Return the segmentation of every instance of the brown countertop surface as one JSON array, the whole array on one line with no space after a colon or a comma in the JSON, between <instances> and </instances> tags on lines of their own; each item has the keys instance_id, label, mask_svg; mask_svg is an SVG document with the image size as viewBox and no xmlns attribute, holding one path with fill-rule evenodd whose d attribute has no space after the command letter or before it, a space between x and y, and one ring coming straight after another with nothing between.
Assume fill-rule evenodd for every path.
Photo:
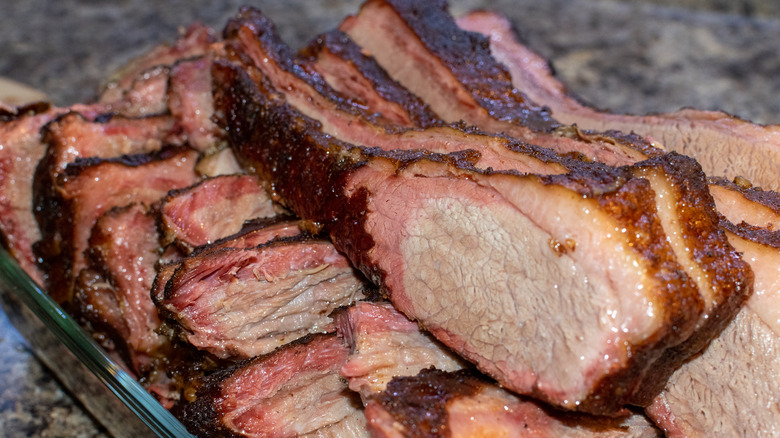
<instances>
[{"instance_id":1,"label":"brown countertop surface","mask_svg":"<svg viewBox=\"0 0 780 438\"><path fill-rule=\"evenodd\" d=\"M510 17L528 45L552 61L560 78L580 97L598 107L620 112L640 113L672 111L687 106L702 109L718 109L761 123L780 123L780 56L776 45L780 40L780 6L771 0L728 2L716 0L547 0L451 0L451 11L457 15L477 7L502 12ZM178 29L198 20L220 30L242 3L258 6L276 22L284 38L296 48L318 33L334 27L346 14L356 11L361 2L342 0L245 1L125 0L105 2L94 0L35 0L5 4L0 19L0 74L44 91L58 106L91 100L103 78L133 57L160 43L174 39ZM107 432L36 358L28 344L0 311L0 430L5 437L41 436L78 437L104 436Z\"/></svg>"}]
</instances>

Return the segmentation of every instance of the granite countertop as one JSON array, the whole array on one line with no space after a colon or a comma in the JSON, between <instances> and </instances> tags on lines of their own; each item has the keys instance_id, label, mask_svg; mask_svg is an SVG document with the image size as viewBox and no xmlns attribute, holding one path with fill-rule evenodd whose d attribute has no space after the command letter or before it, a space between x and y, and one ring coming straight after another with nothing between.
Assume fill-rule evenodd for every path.
<instances>
[{"instance_id":1,"label":"granite countertop","mask_svg":"<svg viewBox=\"0 0 780 438\"><path fill-rule=\"evenodd\" d=\"M451 0L451 10L456 15L477 7L503 12L511 18L527 44L553 62L558 74L576 95L598 107L620 112L640 113L670 111L686 106L702 109L719 109L761 123L780 123L780 55L776 52L780 35L780 7L770 0L727 2L715 0L546 0ZM66 105L92 99L102 79L133 57L159 43L174 39L179 29L197 20L220 29L241 4L252 3L274 19L284 38L295 48L317 34L335 26L344 15L357 10L359 0L238 1L126 0L107 2L92 0L32 0L4 5L0 21L0 74L45 91L55 104ZM5 437L40 436L104 436L108 432L37 359L29 343L12 327L4 313L0 313L0 429Z\"/></svg>"}]
</instances>

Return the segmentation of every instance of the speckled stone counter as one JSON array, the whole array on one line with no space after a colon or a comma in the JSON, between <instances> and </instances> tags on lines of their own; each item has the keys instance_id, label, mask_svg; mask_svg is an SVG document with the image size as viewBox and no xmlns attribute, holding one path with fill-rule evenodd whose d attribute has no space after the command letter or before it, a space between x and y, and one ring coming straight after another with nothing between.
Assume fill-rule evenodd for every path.
<instances>
[{"instance_id":1,"label":"speckled stone counter","mask_svg":"<svg viewBox=\"0 0 780 438\"><path fill-rule=\"evenodd\" d=\"M769 0L727 2L716 0L690 0L679 2L659 0L451 0L451 10L456 15L477 7L503 12L511 18L527 44L552 61L560 77L574 93L596 106L619 112L641 113L676 110L687 105L701 109L719 109L762 123L780 123L780 56L776 47L780 37L780 17L776 3ZM275 21L286 41L297 47L318 33L334 27L344 15L357 10L360 0L227 1L159 1L123 0L104 2L94 0L32 1L5 2L0 15L0 74L45 91L60 106L91 99L103 78L130 59L157 44L175 38L178 29L198 20L219 29L243 2L257 5ZM5 318L0 314L0 432L4 436L103 436L107 431L52 377Z\"/></svg>"}]
</instances>

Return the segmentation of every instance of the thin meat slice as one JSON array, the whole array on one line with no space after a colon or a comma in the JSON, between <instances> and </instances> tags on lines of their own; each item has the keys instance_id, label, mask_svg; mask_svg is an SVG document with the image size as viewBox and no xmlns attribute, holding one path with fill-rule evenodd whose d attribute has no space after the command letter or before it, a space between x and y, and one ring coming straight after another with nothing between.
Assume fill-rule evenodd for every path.
<instances>
[{"instance_id":1,"label":"thin meat slice","mask_svg":"<svg viewBox=\"0 0 780 438\"><path fill-rule=\"evenodd\" d=\"M310 60L314 68L331 87L357 101L369 111L382 114L388 119L400 126L411 127L425 127L442 123L424 102L391 79L372 57L365 55L357 45L344 33L338 30L333 30L319 36L300 52L301 56Z\"/></svg>"},{"instance_id":2,"label":"thin meat slice","mask_svg":"<svg viewBox=\"0 0 780 438\"><path fill-rule=\"evenodd\" d=\"M422 129L403 130L396 125L388 126L368 115L355 105L344 105L337 94L327 86L318 75L306 74L307 62L290 57L289 49L278 36L273 23L255 9L246 8L227 26L228 46L237 52L230 58L242 63L246 57L253 62L244 67L254 81L260 84L267 82L277 90L284 90L287 102L302 113L319 121L324 132L350 143L386 149L419 149L444 153L468 150L475 151L474 158L480 167L498 169L518 169L538 173L561 173L565 171L564 159L547 149L523 143L507 137L487 135L463 130L454 126L445 126Z\"/></svg>"},{"instance_id":3,"label":"thin meat slice","mask_svg":"<svg viewBox=\"0 0 780 438\"><path fill-rule=\"evenodd\" d=\"M170 78L169 104L171 113L178 121L190 146L200 151L213 151L219 147L219 136L212 118L213 114L211 72L211 53L199 57L184 59L175 63L171 69Z\"/></svg>"},{"instance_id":4,"label":"thin meat slice","mask_svg":"<svg viewBox=\"0 0 780 438\"><path fill-rule=\"evenodd\" d=\"M61 207L57 220L58 231L61 237L55 254L49 253L50 279L49 293L60 302L69 301L72 295L73 281L80 270L86 266L83 252L86 248L92 227L100 216L113 207L135 203L144 203L148 205L158 200L171 189L191 185L197 178L193 170L197 156L195 151L184 148L167 148L154 155L136 155L113 159L88 159L78 161L68 166L58 180L58 202Z\"/></svg>"},{"instance_id":5,"label":"thin meat slice","mask_svg":"<svg viewBox=\"0 0 780 438\"><path fill-rule=\"evenodd\" d=\"M104 100L105 113L114 113L129 117L141 117L168 113L169 107L169 101L168 97L170 69L168 66L155 66L138 74L133 80L128 89L124 91L117 101L109 102Z\"/></svg>"},{"instance_id":6,"label":"thin meat slice","mask_svg":"<svg viewBox=\"0 0 780 438\"><path fill-rule=\"evenodd\" d=\"M635 415L622 419L595 418L580 414L568 414L555 411L536 402L515 395L470 370L447 372L428 368L413 376L393 379L388 385L387 390L374 396L367 405L365 412L369 430L373 437L466 437L483 436L528 437L659 437L661 432L652 426L643 416Z\"/></svg>"},{"instance_id":7,"label":"thin meat slice","mask_svg":"<svg viewBox=\"0 0 780 438\"><path fill-rule=\"evenodd\" d=\"M249 360L213 374L200 389L194 402L184 405L176 414L193 434L216 437L267 437L328 436L359 437L367 436L365 426L361 426L359 404L338 375L338 370L347 359L348 349L334 334L312 336L286 346L270 354Z\"/></svg>"},{"instance_id":8,"label":"thin meat slice","mask_svg":"<svg viewBox=\"0 0 780 438\"><path fill-rule=\"evenodd\" d=\"M465 367L466 363L454 353L435 340L432 336L420 330L417 324L399 312L389 303L381 303L359 302L336 316L337 331L349 345L351 350L349 358L339 373L348 380L350 389L359 393L364 400L377 393L384 391L391 380L398 376L414 376L423 369L432 367L444 371L455 371Z\"/></svg>"},{"instance_id":9,"label":"thin meat slice","mask_svg":"<svg viewBox=\"0 0 780 438\"><path fill-rule=\"evenodd\" d=\"M136 80L146 72L158 67L170 67L178 60L207 54L211 45L215 40L215 35L213 30L203 24L193 24L172 44L163 44L134 59L109 78L100 95L99 101L105 103L121 101L128 91L132 89Z\"/></svg>"},{"instance_id":10,"label":"thin meat slice","mask_svg":"<svg viewBox=\"0 0 780 438\"><path fill-rule=\"evenodd\" d=\"M222 248L193 255L182 260L167 282L162 300L158 300L157 304L167 317L177 323L189 343L222 358L248 358L267 353L280 346L311 333L325 332L333 321L328 315L338 307L345 306L362 297L363 283L349 263L329 242L304 238L278 240L252 248Z\"/></svg>"},{"instance_id":11,"label":"thin meat slice","mask_svg":"<svg viewBox=\"0 0 780 438\"><path fill-rule=\"evenodd\" d=\"M387 152L350 146L321 133L316 123L295 112L273 92L240 87L242 70L218 61L213 74L225 87L214 98L239 159L272 184L281 201L298 216L320 223L336 244L373 282L380 284L397 308L426 327L440 340L512 390L535 395L563 407L598 413L618 413L624 404L646 399L640 388L658 378L656 359L694 334L705 306L700 292L678 262L664 232L648 180L632 176L632 168L574 172L568 175L546 176L476 170L462 156L403 151ZM749 284L750 270L730 259L736 284ZM545 345L543 353L533 345ZM694 351L680 351L685 357Z\"/></svg>"},{"instance_id":12,"label":"thin meat slice","mask_svg":"<svg viewBox=\"0 0 780 438\"><path fill-rule=\"evenodd\" d=\"M257 177L248 175L225 175L204 179L192 186L172 191L161 201L159 220L164 246L174 242L189 252L196 247L212 243L218 239L232 235L239 231L245 221L258 218L267 218L276 215L272 201L258 181Z\"/></svg>"},{"instance_id":13,"label":"thin meat slice","mask_svg":"<svg viewBox=\"0 0 780 438\"><path fill-rule=\"evenodd\" d=\"M780 231L780 193L773 191L760 189L746 184L744 180L736 179L736 183L721 177L710 177L708 181L711 192L718 207L718 211L731 223L737 225L744 223L757 228L761 228L771 231Z\"/></svg>"},{"instance_id":14,"label":"thin meat slice","mask_svg":"<svg viewBox=\"0 0 780 438\"><path fill-rule=\"evenodd\" d=\"M534 101L550 108L554 117L564 123L574 123L585 129L613 129L652 137L669 149L695 157L702 165L707 175L722 176L731 179L740 176L765 189L780 190L780 183L777 176L780 172L780 127L756 125L722 112L685 109L671 113L640 116L616 114L597 110L584 104L570 93L567 89L554 75L548 61L520 43L508 20L494 12L477 11L458 19L458 25L465 29L489 36L491 52L511 73L512 83Z\"/></svg>"},{"instance_id":15,"label":"thin meat slice","mask_svg":"<svg viewBox=\"0 0 780 438\"><path fill-rule=\"evenodd\" d=\"M217 250L221 248L249 248L261 245L276 239L299 236L303 234L303 225L301 221L282 216L269 219L253 220L245 223L241 230L236 234L219 239L211 244L195 248L194 253ZM162 258L157 270L157 274L151 292L152 299L159 302L165 299L165 288L168 281L179 266L184 255L176 251L171 256Z\"/></svg>"},{"instance_id":16,"label":"thin meat slice","mask_svg":"<svg viewBox=\"0 0 780 438\"><path fill-rule=\"evenodd\" d=\"M362 5L359 13L345 19L340 28L373 57L396 80L431 106L434 112L448 122L462 121L476 126L486 132L505 133L524 141L553 149L558 152L582 154L588 159L614 165L628 164L661 153L646 141L636 136L627 136L616 133L588 133L571 126L562 126L550 116L547 110L530 101L512 86L509 72L491 56L487 37L460 29L447 11L445 1L417 2L406 0L369 0Z\"/></svg>"}]
</instances>

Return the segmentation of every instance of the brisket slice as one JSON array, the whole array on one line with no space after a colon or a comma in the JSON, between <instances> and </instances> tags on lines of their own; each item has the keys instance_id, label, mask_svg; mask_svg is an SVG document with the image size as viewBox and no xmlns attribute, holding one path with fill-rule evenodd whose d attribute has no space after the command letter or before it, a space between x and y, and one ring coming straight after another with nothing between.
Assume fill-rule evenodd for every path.
<instances>
[{"instance_id":1,"label":"brisket slice","mask_svg":"<svg viewBox=\"0 0 780 438\"><path fill-rule=\"evenodd\" d=\"M766 230L772 232L780 230L780 196L778 192L752 187L743 180L736 178L737 183L729 181L721 177L711 177L708 179L710 190L718 207L718 211L725 217L732 226L744 223L753 227Z\"/></svg>"},{"instance_id":2,"label":"brisket slice","mask_svg":"<svg viewBox=\"0 0 780 438\"><path fill-rule=\"evenodd\" d=\"M187 251L199 246L205 245L238 232L246 220L269 217L275 215L274 205L254 175L224 175L204 179L192 186L171 191L161 202L159 209L159 221L163 246L175 243Z\"/></svg>"},{"instance_id":3,"label":"brisket slice","mask_svg":"<svg viewBox=\"0 0 780 438\"><path fill-rule=\"evenodd\" d=\"M99 102L106 103L121 101L132 87L138 78L142 77L144 72L148 72L158 67L170 67L179 60L204 55L209 51L211 44L216 40L213 30L201 24L193 24L172 44L163 44L134 59L115 73L108 80L103 89L99 98Z\"/></svg>"},{"instance_id":4,"label":"brisket slice","mask_svg":"<svg viewBox=\"0 0 780 438\"><path fill-rule=\"evenodd\" d=\"M358 302L335 317L338 334L350 345L350 356L339 373L348 380L350 389L359 393L364 400L377 393L384 391L391 380L398 376L414 376L423 369L432 367L444 371L455 371L463 368L467 365L461 358L438 342L431 335L421 331L417 324L400 313L390 303L382 302L378 303Z\"/></svg>"},{"instance_id":5,"label":"brisket slice","mask_svg":"<svg viewBox=\"0 0 780 438\"><path fill-rule=\"evenodd\" d=\"M303 74L307 61L289 58L289 48L281 41L272 23L257 10L246 8L228 26L227 52L233 59L246 65L246 69L257 83L268 82L273 89L284 90L286 101L299 111L321 123L323 131L349 143L388 149L417 149L445 153L467 150L475 150L474 159L481 168L512 169L537 173L563 173L573 159L563 159L547 149L523 143L507 137L480 134L471 130L467 132L455 126L445 126L405 130L395 125L389 127L378 124L356 105L344 107L335 92L320 83L321 77Z\"/></svg>"},{"instance_id":6,"label":"brisket slice","mask_svg":"<svg viewBox=\"0 0 780 438\"><path fill-rule=\"evenodd\" d=\"M213 115L212 87L211 78L211 53L200 57L183 59L176 62L171 69L170 77L169 104L171 114L178 122L190 146L200 151L212 151L219 147L219 134L214 123L211 119Z\"/></svg>"},{"instance_id":7,"label":"brisket slice","mask_svg":"<svg viewBox=\"0 0 780 438\"><path fill-rule=\"evenodd\" d=\"M448 372L427 368L415 376L394 378L388 385L387 390L372 397L366 406L365 413L372 437L462 437L485 436L530 437L658 437L661 433L639 414L621 419L597 418L581 414L563 413L511 393L471 370Z\"/></svg>"},{"instance_id":8,"label":"brisket slice","mask_svg":"<svg viewBox=\"0 0 780 438\"><path fill-rule=\"evenodd\" d=\"M176 147L164 149L153 155L134 155L111 159L81 159L69 165L59 177L57 183L57 204L61 209L57 214L56 222L58 234L56 252L47 254L50 268L49 292L55 300L62 302L70 300L74 278L85 265L85 257L83 253L87 246L92 226L101 215L115 206L127 205L134 202L150 204L158 200L173 188L191 185L197 180L193 170L197 153L189 149Z\"/></svg>"},{"instance_id":9,"label":"brisket slice","mask_svg":"<svg viewBox=\"0 0 780 438\"><path fill-rule=\"evenodd\" d=\"M126 343L133 352L150 353L165 342L164 338L155 332L161 325L155 306L148 295L156 274L155 265L161 252L155 220L146 207L140 204L132 204L126 206L113 208L98 218L92 230L87 251L89 268L97 272L110 284L123 322L117 329L127 328L120 341Z\"/></svg>"},{"instance_id":10,"label":"brisket slice","mask_svg":"<svg viewBox=\"0 0 780 438\"><path fill-rule=\"evenodd\" d=\"M780 245L780 231L770 228L760 228L745 222L736 224L724 217L720 224L726 231L730 242L750 265L755 275L754 293L730 324L700 355L689 361L673 374L665 388L647 412L670 436L753 436L772 435L780 426L777 408L780 403L780 372L776 360L780 347ZM753 212L759 205L769 211L776 211L778 195L746 188L743 197L732 196L729 203L723 203L725 217L739 216L740 212ZM763 199L763 204L758 204L757 199Z\"/></svg>"},{"instance_id":11,"label":"brisket slice","mask_svg":"<svg viewBox=\"0 0 780 438\"><path fill-rule=\"evenodd\" d=\"M362 297L363 283L349 263L329 242L304 238L290 238L274 241L252 248L221 248L200 253L183 259L167 281L162 299L156 303L166 317L176 322L188 342L219 357L226 358L247 358L267 353L307 334L327 331L332 322L329 314L338 307L345 306Z\"/></svg>"},{"instance_id":12,"label":"brisket slice","mask_svg":"<svg viewBox=\"0 0 780 438\"><path fill-rule=\"evenodd\" d=\"M310 336L285 346L270 354L249 360L213 374L200 389L194 402L184 405L174 412L193 434L215 437L292 437L305 435L316 436L339 436L328 432L342 432L344 437L366 436L365 426L360 427L359 403L337 373L347 358L348 349L334 334ZM347 427L335 426L341 422L347 422ZM321 430L330 427L336 430Z\"/></svg>"},{"instance_id":13,"label":"brisket slice","mask_svg":"<svg viewBox=\"0 0 780 438\"><path fill-rule=\"evenodd\" d=\"M679 265L663 231L648 180L631 176L631 168L546 176L475 170L459 155L447 156L421 151L386 152L350 146L321 133L316 123L295 112L271 90L263 91L239 68L220 61L215 64L215 77L225 88L216 90L215 102L230 135L231 145L246 166L267 179L281 199L296 215L322 224L338 246L371 280L380 285L398 308L430 330L439 339L510 388L570 409L615 414L626 403L636 402L642 387L657 378L655 362L666 350L691 337L704 307L700 293ZM738 281L746 281L749 274L738 263L733 271Z\"/></svg>"},{"instance_id":14,"label":"brisket slice","mask_svg":"<svg viewBox=\"0 0 780 438\"><path fill-rule=\"evenodd\" d=\"M442 123L424 102L390 78L372 57L365 55L357 45L344 33L338 30L333 30L319 36L299 52L300 56L312 62L315 69L335 90L348 96L371 112L383 114L386 118L400 126L410 127L426 127Z\"/></svg>"},{"instance_id":15,"label":"brisket slice","mask_svg":"<svg viewBox=\"0 0 780 438\"><path fill-rule=\"evenodd\" d=\"M555 77L547 61L520 43L508 20L496 14L481 11L471 13L459 19L458 23L462 28L489 36L493 56L506 66L512 77L512 83L537 103L548 106L556 118L565 123L574 123L586 129L614 129L652 137L669 149L695 157L703 166L707 174L724 176L730 179L741 176L766 189L780 190L777 176L780 171L780 127L756 125L721 112L686 109L671 113L641 116L614 114L596 110L584 104L571 94Z\"/></svg>"},{"instance_id":16,"label":"brisket slice","mask_svg":"<svg viewBox=\"0 0 780 438\"><path fill-rule=\"evenodd\" d=\"M367 412L373 431L381 436L394 436L389 432L398 426L419 419L419 414L423 414L422 425L428 426L432 417L437 427L430 427L431 436L500 436L499 431L515 436L573 436L657 436L645 418L635 414L629 419L615 421L595 417L566 415L513 395L497 387L495 383L468 371L453 373L464 368L465 363L388 303L375 303L361 302L351 307L337 317L337 331L350 344L351 354L339 373L347 378L351 389L359 392L370 408ZM409 416L388 422L385 414L392 410L396 413L404 407L416 406ZM441 398L423 399L432 387ZM414 436L417 429L411 425L401 436ZM388 387L392 379L398 377L411 377L403 382L395 381ZM428 388L418 392L421 382ZM474 392L474 384L482 388ZM378 399L390 404L376 403Z\"/></svg>"},{"instance_id":17,"label":"brisket slice","mask_svg":"<svg viewBox=\"0 0 780 438\"><path fill-rule=\"evenodd\" d=\"M383 68L397 81L428 104L440 117L449 122L465 121L487 132L502 132L527 142L550 148L560 153L580 154L588 159L614 165L627 164L661 153L642 138L609 132L601 133L583 132L572 126L562 126L551 118L547 109L534 104L512 86L509 74L504 67L491 57L488 39L481 35L464 31L458 27L447 11L445 1L417 2L406 0L369 0L363 4L358 14L347 18L340 27L360 46L372 55Z\"/></svg>"}]
</instances>

